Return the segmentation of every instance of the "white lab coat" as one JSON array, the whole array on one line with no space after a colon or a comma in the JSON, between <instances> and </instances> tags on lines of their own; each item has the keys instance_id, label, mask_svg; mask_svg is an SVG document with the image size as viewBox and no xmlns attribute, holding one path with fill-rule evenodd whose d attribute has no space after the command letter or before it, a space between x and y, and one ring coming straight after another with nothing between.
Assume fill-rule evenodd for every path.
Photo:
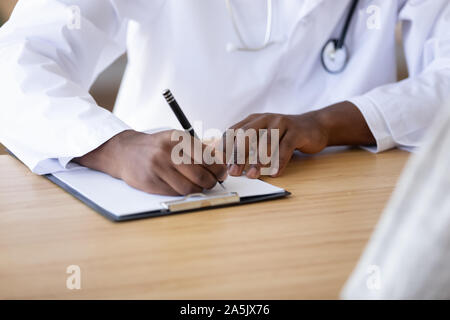
<instances>
[{"instance_id":1,"label":"white lab coat","mask_svg":"<svg viewBox=\"0 0 450 320\"><path fill-rule=\"evenodd\" d=\"M170 88L191 121L202 121L204 130L210 128L224 129L254 112L268 112L299 114L345 100L351 100L360 109L375 137L378 146L373 151L382 151L396 146L416 147L450 91L450 2L446 0L360 0L346 40L350 58L346 71L336 75L327 73L321 65L320 52L327 40L340 35L351 0L324 0L274 1L274 16L272 38L276 44L257 52L227 52L227 43L240 44L223 1L185 0L21 0L9 20L0 30L0 141L35 172L41 174L66 169L73 157L84 155L123 130L131 128L142 131L163 126L180 127L160 93L166 88ZM125 51L128 55L128 64L115 109L114 115L97 106L88 91L95 78L104 68ZM262 43L266 26L266 6L264 0L252 1L233 1L237 21L247 42L256 46ZM404 22L404 41L410 78L396 84L395 38L394 29L399 20ZM367 24L373 13L369 6L379 7L380 29L369 29ZM81 14L80 28L69 19L68 9L77 4Z\"/></svg>"},{"instance_id":2,"label":"white lab coat","mask_svg":"<svg viewBox=\"0 0 450 320\"><path fill-rule=\"evenodd\" d=\"M429 135L419 153L413 156L404 171L396 189L373 234L357 266L345 286L341 294L344 299L450 299L450 104L440 118L439 116L430 131Z\"/></svg>"}]
</instances>

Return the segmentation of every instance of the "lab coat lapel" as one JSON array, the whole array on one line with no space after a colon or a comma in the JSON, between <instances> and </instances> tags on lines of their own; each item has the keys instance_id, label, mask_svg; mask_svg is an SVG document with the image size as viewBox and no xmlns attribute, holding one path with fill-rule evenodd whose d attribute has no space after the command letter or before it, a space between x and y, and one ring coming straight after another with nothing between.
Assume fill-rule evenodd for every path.
<instances>
[{"instance_id":1,"label":"lab coat lapel","mask_svg":"<svg viewBox=\"0 0 450 320\"><path fill-rule=\"evenodd\" d=\"M309 14L315 10L319 5L325 1L326 0L303 0L303 4L301 9L298 15L298 17L292 28L289 30L288 34L288 38L291 38L292 35L298 27L298 26L306 21Z\"/></svg>"},{"instance_id":2,"label":"lab coat lapel","mask_svg":"<svg viewBox=\"0 0 450 320\"><path fill-rule=\"evenodd\" d=\"M307 16L319 5L325 0L304 0L301 12L300 13L299 19L302 19Z\"/></svg>"},{"instance_id":3,"label":"lab coat lapel","mask_svg":"<svg viewBox=\"0 0 450 320\"><path fill-rule=\"evenodd\" d=\"M341 14L350 4L351 0L338 0L340 1L332 0L304 0L302 9L299 14L298 18L296 22L288 33L288 39L291 39L293 35L299 27L300 25L304 24L308 21L309 17L315 10L319 8L319 6L326 7L329 12L325 14L329 17L326 19L331 19L335 18ZM334 9L330 8L333 7Z\"/></svg>"}]
</instances>

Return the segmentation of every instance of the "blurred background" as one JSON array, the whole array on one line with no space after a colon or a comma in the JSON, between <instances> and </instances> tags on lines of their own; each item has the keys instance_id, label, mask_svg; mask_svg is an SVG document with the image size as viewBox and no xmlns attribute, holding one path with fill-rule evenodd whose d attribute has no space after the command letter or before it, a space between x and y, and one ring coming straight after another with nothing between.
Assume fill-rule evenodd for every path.
<instances>
[{"instance_id":1,"label":"blurred background","mask_svg":"<svg viewBox=\"0 0 450 320\"><path fill-rule=\"evenodd\" d=\"M126 64L126 57L125 55L121 57L112 65L99 76L91 89L91 93L99 105L111 111L114 105L117 94L123 74ZM18 0L0 0L0 25L7 21L17 1ZM399 66L398 74L400 79L407 77L407 73L403 55L403 47L402 49L400 38L398 37L399 47L397 51ZM5 152L4 148L0 143L0 154L4 154ZM397 36L401 33L399 28Z\"/></svg>"}]
</instances>

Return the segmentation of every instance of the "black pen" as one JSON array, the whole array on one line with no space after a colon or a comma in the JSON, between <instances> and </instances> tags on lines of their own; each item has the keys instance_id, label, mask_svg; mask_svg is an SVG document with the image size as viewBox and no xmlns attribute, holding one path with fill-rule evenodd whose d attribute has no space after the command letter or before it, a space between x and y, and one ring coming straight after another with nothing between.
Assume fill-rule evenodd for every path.
<instances>
[{"instance_id":1,"label":"black pen","mask_svg":"<svg viewBox=\"0 0 450 320\"><path fill-rule=\"evenodd\" d=\"M173 96L170 90L168 89L167 89L163 91L163 95L165 99L174 113L184 130L190 133L192 137L199 139L195 132L194 129L181 109L179 105ZM224 185L223 187L223 182L218 180L216 176L216 179L223 189L225 189ZM215 176L214 173L213 176Z\"/></svg>"}]
</instances>

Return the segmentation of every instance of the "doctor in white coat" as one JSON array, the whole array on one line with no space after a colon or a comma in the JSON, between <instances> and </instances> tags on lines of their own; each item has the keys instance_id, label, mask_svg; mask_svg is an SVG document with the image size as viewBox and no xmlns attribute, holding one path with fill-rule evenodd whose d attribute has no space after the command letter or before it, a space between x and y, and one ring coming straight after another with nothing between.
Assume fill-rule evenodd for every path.
<instances>
[{"instance_id":1,"label":"doctor in white coat","mask_svg":"<svg viewBox=\"0 0 450 320\"><path fill-rule=\"evenodd\" d=\"M312 154L332 145L362 145L377 153L395 147L416 148L450 92L450 0L292 0L288 1L186 0L20 0L9 21L0 29L0 141L35 173L42 174L71 169L77 163L109 173L144 191L165 194L183 194L212 187L217 179L225 179L228 170L224 165L174 165L170 159L172 144L170 130L149 134L142 132L155 127L180 127L160 93L167 87L173 91L190 121L202 121L203 128L231 128L280 129L280 170L273 175L280 175L295 149ZM113 114L99 107L88 92L97 75L125 51L128 55L128 64ZM395 26L400 21L403 25L403 39L410 78L396 83ZM243 165L234 165L228 169L229 174L242 175ZM255 165L245 172L251 178L259 177L259 167Z\"/></svg>"}]
</instances>

